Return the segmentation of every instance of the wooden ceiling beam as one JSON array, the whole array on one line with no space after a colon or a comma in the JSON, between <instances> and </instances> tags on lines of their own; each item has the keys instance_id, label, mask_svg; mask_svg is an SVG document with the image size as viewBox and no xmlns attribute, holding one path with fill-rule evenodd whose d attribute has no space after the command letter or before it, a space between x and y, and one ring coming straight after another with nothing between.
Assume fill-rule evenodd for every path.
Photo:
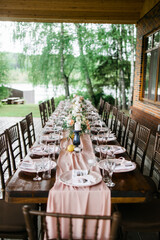
<instances>
[{"instance_id":1,"label":"wooden ceiling beam","mask_svg":"<svg viewBox=\"0 0 160 240\"><path fill-rule=\"evenodd\" d=\"M5 20L14 21L24 21L45 22L83 22L90 23L88 22L95 23L113 23L122 24L124 23L129 24L136 23L137 19L139 19L139 13L135 15L135 12L126 13L120 12L117 13L113 12L106 13L100 12L79 12L59 11L61 12L55 11L35 11L31 10L29 11L25 10L21 11L17 11L15 10L11 12L9 11L0 10L0 19L1 21Z\"/></svg>"},{"instance_id":2,"label":"wooden ceiling beam","mask_svg":"<svg viewBox=\"0 0 160 240\"><path fill-rule=\"evenodd\" d=\"M27 10L39 10L66 11L87 11L108 12L113 11L117 12L122 11L124 12L131 11L141 12L140 11L143 5L144 0L139 1L137 0L133 1L129 0L111 0L104 1L94 0L51 0L45 0L47 1L42 0L36 1L38 0L27 0L29 1L21 0L1 0L0 7L1 10L22 10L20 11Z\"/></svg>"},{"instance_id":3,"label":"wooden ceiling beam","mask_svg":"<svg viewBox=\"0 0 160 240\"><path fill-rule=\"evenodd\" d=\"M80 22L111 23L119 23L117 24L126 23L135 24L139 19L143 17L145 13L149 11L153 7L154 7L158 0L0 0L0 20L11 21L24 21L47 22Z\"/></svg>"}]
</instances>

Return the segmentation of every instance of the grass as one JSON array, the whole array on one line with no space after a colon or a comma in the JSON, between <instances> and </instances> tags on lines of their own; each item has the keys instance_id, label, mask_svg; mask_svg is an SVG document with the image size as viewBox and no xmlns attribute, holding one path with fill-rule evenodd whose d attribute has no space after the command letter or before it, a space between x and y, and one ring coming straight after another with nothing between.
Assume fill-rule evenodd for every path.
<instances>
[{"instance_id":1,"label":"grass","mask_svg":"<svg viewBox=\"0 0 160 240\"><path fill-rule=\"evenodd\" d=\"M31 112L32 112L34 118L35 117L40 117L39 108L37 104L25 104L13 105L9 105L3 104L5 105L0 105L0 117L24 117Z\"/></svg>"}]
</instances>

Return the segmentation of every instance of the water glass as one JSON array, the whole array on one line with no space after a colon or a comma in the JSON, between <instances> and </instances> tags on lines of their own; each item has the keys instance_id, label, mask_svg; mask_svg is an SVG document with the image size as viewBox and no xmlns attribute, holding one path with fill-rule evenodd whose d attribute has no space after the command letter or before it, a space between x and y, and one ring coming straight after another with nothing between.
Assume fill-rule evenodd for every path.
<instances>
[{"instance_id":1,"label":"water glass","mask_svg":"<svg viewBox=\"0 0 160 240\"><path fill-rule=\"evenodd\" d=\"M115 185L115 184L112 180L112 176L115 168L115 164L116 165L114 160L110 159L112 160L107 159L109 160L104 161L104 169L107 171L108 175L107 181L106 184L108 187L114 187Z\"/></svg>"},{"instance_id":2,"label":"water glass","mask_svg":"<svg viewBox=\"0 0 160 240\"><path fill-rule=\"evenodd\" d=\"M88 159L87 162L89 170L89 174L90 172L92 167L95 166L96 166L97 162L97 159L95 158L91 158L93 159Z\"/></svg>"},{"instance_id":3,"label":"water glass","mask_svg":"<svg viewBox=\"0 0 160 240\"><path fill-rule=\"evenodd\" d=\"M42 169L42 165L41 162L37 161L35 162L34 163L34 168L36 172L36 177L33 178L34 181L40 181L42 179L39 175L39 171Z\"/></svg>"},{"instance_id":4,"label":"water glass","mask_svg":"<svg viewBox=\"0 0 160 240\"><path fill-rule=\"evenodd\" d=\"M47 179L46 180L51 178L51 164L52 162L50 158L44 158L43 161L43 176L42 174L43 179Z\"/></svg>"}]
</instances>

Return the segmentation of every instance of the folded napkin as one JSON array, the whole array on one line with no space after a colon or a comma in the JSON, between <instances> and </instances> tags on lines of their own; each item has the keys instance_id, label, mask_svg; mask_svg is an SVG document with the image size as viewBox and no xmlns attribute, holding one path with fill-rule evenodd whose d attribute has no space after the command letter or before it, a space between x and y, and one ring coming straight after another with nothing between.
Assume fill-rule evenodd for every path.
<instances>
[{"instance_id":1,"label":"folded napkin","mask_svg":"<svg viewBox=\"0 0 160 240\"><path fill-rule=\"evenodd\" d=\"M85 170L81 170L73 169L72 172L72 178L79 176L84 176L88 174L88 170L87 169Z\"/></svg>"},{"instance_id":2,"label":"folded napkin","mask_svg":"<svg viewBox=\"0 0 160 240\"><path fill-rule=\"evenodd\" d=\"M96 181L96 180L93 176L88 174L88 175L79 176L73 177L67 181L67 183L72 185L75 186L86 186L94 184Z\"/></svg>"},{"instance_id":3,"label":"folded napkin","mask_svg":"<svg viewBox=\"0 0 160 240\"><path fill-rule=\"evenodd\" d=\"M24 169L29 170L34 170L35 169L34 166L33 161L29 160L26 160L22 161L22 162L20 166L20 168L26 170Z\"/></svg>"},{"instance_id":4,"label":"folded napkin","mask_svg":"<svg viewBox=\"0 0 160 240\"><path fill-rule=\"evenodd\" d=\"M46 126L46 128L45 126L43 132L46 133L53 133L54 131L53 127Z\"/></svg>"},{"instance_id":5,"label":"folded napkin","mask_svg":"<svg viewBox=\"0 0 160 240\"><path fill-rule=\"evenodd\" d=\"M107 154L110 155L116 154L120 154L124 152L124 149L122 147L118 146L115 146L111 147L111 148L107 150Z\"/></svg>"},{"instance_id":6,"label":"folded napkin","mask_svg":"<svg viewBox=\"0 0 160 240\"><path fill-rule=\"evenodd\" d=\"M59 140L59 135L56 135L52 134L48 136L42 136L41 141L45 141L50 142Z\"/></svg>"},{"instance_id":7,"label":"folded napkin","mask_svg":"<svg viewBox=\"0 0 160 240\"><path fill-rule=\"evenodd\" d=\"M52 154L54 152L54 148L50 146L50 147L46 145L45 146L39 145L41 146L37 146L32 148L31 147L30 154L39 155L39 156L44 155Z\"/></svg>"},{"instance_id":8,"label":"folded napkin","mask_svg":"<svg viewBox=\"0 0 160 240\"><path fill-rule=\"evenodd\" d=\"M130 162L132 161L122 160L122 162L121 163L117 163L115 167L115 170L113 171L118 172L129 171L135 169L135 163Z\"/></svg>"}]
</instances>

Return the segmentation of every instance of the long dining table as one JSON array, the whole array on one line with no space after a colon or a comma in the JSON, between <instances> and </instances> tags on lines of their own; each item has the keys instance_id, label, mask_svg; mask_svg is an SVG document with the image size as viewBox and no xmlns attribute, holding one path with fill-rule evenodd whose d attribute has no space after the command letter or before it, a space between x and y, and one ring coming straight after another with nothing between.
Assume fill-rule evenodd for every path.
<instances>
[{"instance_id":1,"label":"long dining table","mask_svg":"<svg viewBox=\"0 0 160 240\"><path fill-rule=\"evenodd\" d=\"M53 187L56 181L56 167L51 170L51 178L47 179L43 179L40 181L33 181L34 173L27 173L20 168L18 168L12 177L7 185L5 195L5 199L7 202L18 203L22 203L26 204L33 203L46 204L47 202L50 189ZM111 203L130 203L141 202L145 201L151 192L150 186L143 175L140 171L138 165L133 171L114 173L113 176L113 181L116 185L110 189L111 193ZM127 153L123 152L120 157L124 157L127 160L131 160ZM60 106L62 107L60 111L55 111L54 116L58 116L64 107L64 106L61 102ZM119 145L118 141L116 139L108 144L115 145ZM55 161L58 161L58 155ZM39 144L36 141L35 145ZM61 151L59 155L63 154ZM78 152L73 154L79 154ZM91 136L87 135L89 138ZM83 153L83 148L82 151Z\"/></svg>"}]
</instances>

